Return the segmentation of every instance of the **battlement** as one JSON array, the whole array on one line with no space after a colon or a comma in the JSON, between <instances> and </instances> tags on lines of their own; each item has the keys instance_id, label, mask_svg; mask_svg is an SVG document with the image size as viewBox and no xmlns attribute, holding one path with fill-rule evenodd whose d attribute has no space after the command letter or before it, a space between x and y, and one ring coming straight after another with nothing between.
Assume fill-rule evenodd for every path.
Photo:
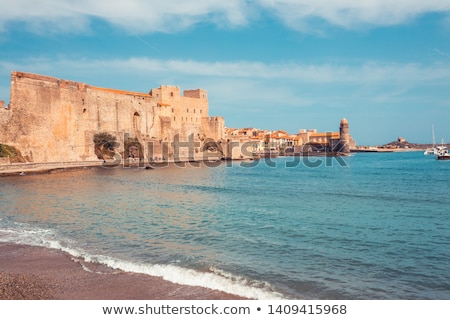
<instances>
[{"instance_id":1,"label":"battlement","mask_svg":"<svg viewBox=\"0 0 450 320\"><path fill-rule=\"evenodd\" d=\"M196 89L194 90L185 90L183 91L183 95L186 97L202 99L207 99L207 91L202 89Z\"/></svg>"},{"instance_id":2,"label":"battlement","mask_svg":"<svg viewBox=\"0 0 450 320\"><path fill-rule=\"evenodd\" d=\"M224 121L224 118L220 116L211 116L213 117L209 117L209 121L212 122Z\"/></svg>"},{"instance_id":3,"label":"battlement","mask_svg":"<svg viewBox=\"0 0 450 320\"><path fill-rule=\"evenodd\" d=\"M2 100L0 100L0 110L6 109L5 108L5 102Z\"/></svg>"},{"instance_id":4,"label":"battlement","mask_svg":"<svg viewBox=\"0 0 450 320\"><path fill-rule=\"evenodd\" d=\"M150 90L149 94L153 97L160 101L169 99L178 98L180 97L180 88L176 86L162 85L158 88L154 88Z\"/></svg>"},{"instance_id":5,"label":"battlement","mask_svg":"<svg viewBox=\"0 0 450 320\"><path fill-rule=\"evenodd\" d=\"M45 83L57 85L60 88L73 88L81 92L85 92L89 89L106 92L124 95L128 95L144 97L151 97L151 95L146 93L114 89L99 87L92 86L85 83L68 80L47 76L30 73L20 72L14 71L11 73L11 77L12 81L24 78L32 80L45 82Z\"/></svg>"},{"instance_id":6,"label":"battlement","mask_svg":"<svg viewBox=\"0 0 450 320\"><path fill-rule=\"evenodd\" d=\"M11 74L11 78L13 82L15 79L26 78L30 79L35 80L43 81L51 83L59 84L61 80L60 79L48 76L41 75L30 73L20 72L16 71L12 71Z\"/></svg>"}]
</instances>

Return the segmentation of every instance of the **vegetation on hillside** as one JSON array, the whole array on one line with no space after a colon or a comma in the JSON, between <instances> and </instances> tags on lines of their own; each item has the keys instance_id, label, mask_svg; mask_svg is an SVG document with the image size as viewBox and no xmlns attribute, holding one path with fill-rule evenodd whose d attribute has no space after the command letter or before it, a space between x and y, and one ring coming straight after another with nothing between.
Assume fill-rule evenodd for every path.
<instances>
[{"instance_id":1,"label":"vegetation on hillside","mask_svg":"<svg viewBox=\"0 0 450 320\"><path fill-rule=\"evenodd\" d=\"M26 162L22 155L20 151L14 147L8 145L2 144L0 144L0 158L7 158L9 157L10 162L13 163L22 162Z\"/></svg>"}]
</instances>

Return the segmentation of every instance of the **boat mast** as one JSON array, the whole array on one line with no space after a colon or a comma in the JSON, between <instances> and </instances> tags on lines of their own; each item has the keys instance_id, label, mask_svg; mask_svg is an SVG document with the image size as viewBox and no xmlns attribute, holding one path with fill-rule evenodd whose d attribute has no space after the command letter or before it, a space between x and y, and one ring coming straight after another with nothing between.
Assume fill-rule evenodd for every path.
<instances>
[{"instance_id":1,"label":"boat mast","mask_svg":"<svg viewBox=\"0 0 450 320\"><path fill-rule=\"evenodd\" d=\"M434 125L432 125L432 137L433 147L435 147L436 143L435 135L434 130Z\"/></svg>"}]
</instances>

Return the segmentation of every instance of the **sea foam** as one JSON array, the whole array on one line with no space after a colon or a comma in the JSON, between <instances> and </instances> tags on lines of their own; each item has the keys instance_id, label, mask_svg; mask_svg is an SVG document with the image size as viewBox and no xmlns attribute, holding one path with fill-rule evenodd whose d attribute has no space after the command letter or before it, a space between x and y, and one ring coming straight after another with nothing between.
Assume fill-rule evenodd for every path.
<instances>
[{"instance_id":1,"label":"sea foam","mask_svg":"<svg viewBox=\"0 0 450 320\"><path fill-rule=\"evenodd\" d=\"M69 239L64 239L60 237L52 230L35 227L22 223L0 220L0 242L5 242L44 247L63 251L75 258L79 258L89 263L98 263L111 268L127 272L138 273L158 277L170 282L182 285L198 286L214 290L218 290L224 292L251 299L266 300L283 299L283 295L273 290L268 282L256 281L230 273L213 266L209 268L208 272L203 272L174 265L169 265L133 262L115 258L107 255L103 255L93 254L82 248L78 248L74 242ZM77 260L88 273L93 271L81 261Z\"/></svg>"}]
</instances>

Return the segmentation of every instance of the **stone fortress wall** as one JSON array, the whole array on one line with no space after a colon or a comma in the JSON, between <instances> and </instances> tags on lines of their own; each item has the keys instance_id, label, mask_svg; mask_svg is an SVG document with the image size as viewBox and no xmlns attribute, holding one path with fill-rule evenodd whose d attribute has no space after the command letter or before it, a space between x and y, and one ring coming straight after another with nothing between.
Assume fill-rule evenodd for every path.
<instances>
[{"instance_id":1,"label":"stone fortress wall","mask_svg":"<svg viewBox=\"0 0 450 320\"><path fill-rule=\"evenodd\" d=\"M220 117L209 117L207 92L201 89L184 91L182 96L178 86L163 86L151 90L148 94L135 92L95 87L88 84L28 73L12 71L11 76L11 93L9 105L0 107L0 142L18 148L26 159L30 162L92 161L97 159L93 138L96 133L106 132L116 137L122 148L124 158L128 157L128 150L123 149L126 138L137 139L143 148L139 157L170 160L201 160L206 156L211 158L209 151L220 151L220 144L224 136L224 119Z\"/></svg>"}]
</instances>

